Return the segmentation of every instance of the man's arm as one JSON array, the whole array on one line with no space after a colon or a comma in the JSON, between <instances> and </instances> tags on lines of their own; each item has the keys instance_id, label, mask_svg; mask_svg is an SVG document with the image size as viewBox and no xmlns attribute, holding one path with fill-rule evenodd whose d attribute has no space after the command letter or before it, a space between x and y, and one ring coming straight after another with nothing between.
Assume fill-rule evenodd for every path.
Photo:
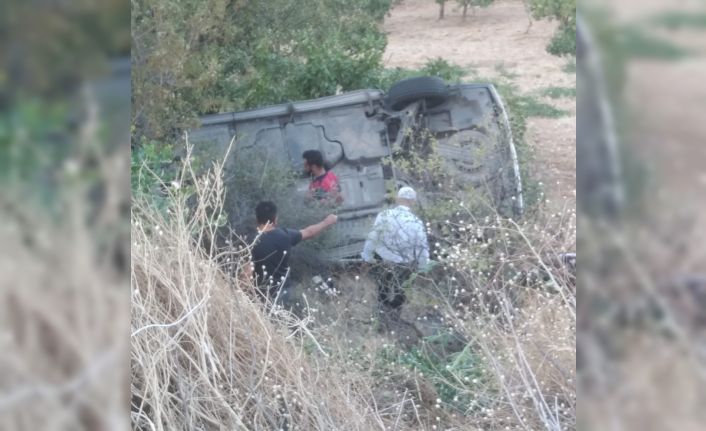
<instances>
[{"instance_id":1,"label":"man's arm","mask_svg":"<svg viewBox=\"0 0 706 431\"><path fill-rule=\"evenodd\" d=\"M309 226L301 230L302 240L310 239L320 234L324 230L337 222L337 215L329 214L324 220L314 225Z\"/></svg>"}]
</instances>

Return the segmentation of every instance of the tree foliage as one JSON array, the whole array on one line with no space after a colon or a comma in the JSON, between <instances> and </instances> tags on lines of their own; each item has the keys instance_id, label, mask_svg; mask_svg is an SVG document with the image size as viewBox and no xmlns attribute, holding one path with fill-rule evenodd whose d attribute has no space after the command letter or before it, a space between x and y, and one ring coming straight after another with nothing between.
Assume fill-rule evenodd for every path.
<instances>
[{"instance_id":1,"label":"tree foliage","mask_svg":"<svg viewBox=\"0 0 706 431\"><path fill-rule=\"evenodd\" d=\"M104 73L108 68L107 58L130 55L130 5L121 0L103 0L99 2L91 0L62 1L46 0L25 1L21 0L6 0L0 7L0 109L13 106L17 95L28 95L55 98L70 94L80 82Z\"/></svg>"},{"instance_id":2,"label":"tree foliage","mask_svg":"<svg viewBox=\"0 0 706 431\"><path fill-rule=\"evenodd\" d=\"M570 55L575 55L576 45L576 0L530 0L530 10L534 19L553 19L559 21L559 26L550 43L547 47L547 51L552 54L557 56Z\"/></svg>"},{"instance_id":3,"label":"tree foliage","mask_svg":"<svg viewBox=\"0 0 706 431\"><path fill-rule=\"evenodd\" d=\"M160 0L132 0L133 45L133 104L137 134L157 138L168 136L176 130L189 126L198 115L250 108L261 105L315 97L367 86L379 79L386 39L377 26L391 5L391 0L312 0L305 2L294 0L272 0L265 2L238 0L182 0L171 2Z\"/></svg>"}]
</instances>

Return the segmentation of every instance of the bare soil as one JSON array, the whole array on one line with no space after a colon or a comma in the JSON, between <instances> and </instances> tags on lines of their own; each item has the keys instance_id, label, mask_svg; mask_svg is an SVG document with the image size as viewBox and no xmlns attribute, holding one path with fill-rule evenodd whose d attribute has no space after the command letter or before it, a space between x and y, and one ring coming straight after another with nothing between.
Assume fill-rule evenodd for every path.
<instances>
[{"instance_id":1,"label":"bare soil","mask_svg":"<svg viewBox=\"0 0 706 431\"><path fill-rule=\"evenodd\" d=\"M549 21L533 21L531 26L522 0L498 0L488 7L480 9L463 20L461 10L451 2L447 3L445 19L438 21L438 6L433 0L406 0L394 7L384 23L384 29L389 37L384 61L387 67L419 68L431 59L440 58L468 69L467 81L477 75L491 80L502 77L511 80L523 94L530 94L552 86L576 88L576 74L562 71L568 60L554 56L545 51L557 24ZM574 211L576 203L575 185L576 173L575 138L576 131L575 98L553 100L542 98L542 101L571 112L569 116L558 118L529 118L526 139L536 157L535 176L544 184L550 210L559 211L566 207Z\"/></svg>"},{"instance_id":2,"label":"bare soil","mask_svg":"<svg viewBox=\"0 0 706 431\"><path fill-rule=\"evenodd\" d=\"M693 57L674 63L647 61L634 62L628 69L629 82L626 91L633 126L629 140L631 154L646 166L652 178L646 188L643 198L660 224L660 229L669 240L679 245L673 253L680 256L672 271L685 273L706 272L706 251L703 246L706 236L706 145L706 125L703 120L704 106L706 102L706 89L703 84L703 78L706 74L706 62L703 57Z\"/></svg>"},{"instance_id":3,"label":"bare soil","mask_svg":"<svg viewBox=\"0 0 706 431\"><path fill-rule=\"evenodd\" d=\"M651 35L691 52L686 57L674 61L638 59L628 60L623 98L626 103L628 123L623 125L627 132L625 138L630 156L646 167L650 177L643 197L661 224L660 228L672 241L683 242L680 263L674 270L688 272L706 272L706 252L703 247L706 236L706 166L706 123L702 120L706 101L706 88L703 84L703 78L706 74L706 28L687 28L667 29L649 26ZM703 14L706 10L705 2L697 0L683 0L676 2L661 0L628 0L620 2L601 1L616 22L623 25L645 23L663 13Z\"/></svg>"}]
</instances>

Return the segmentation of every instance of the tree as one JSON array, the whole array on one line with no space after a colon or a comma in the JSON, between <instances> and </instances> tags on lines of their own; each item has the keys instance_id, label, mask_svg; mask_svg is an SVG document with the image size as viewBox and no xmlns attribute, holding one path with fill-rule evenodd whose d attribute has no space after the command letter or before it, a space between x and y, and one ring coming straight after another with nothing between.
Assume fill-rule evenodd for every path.
<instances>
[{"instance_id":1,"label":"tree","mask_svg":"<svg viewBox=\"0 0 706 431\"><path fill-rule=\"evenodd\" d=\"M439 4L440 8L439 13L439 17L438 19L440 20L444 18L445 6L445 4L447 0L434 0Z\"/></svg>"},{"instance_id":2,"label":"tree","mask_svg":"<svg viewBox=\"0 0 706 431\"><path fill-rule=\"evenodd\" d=\"M332 94L339 88L346 90L368 86L375 82L382 67L385 38L378 25L391 2L387 0L273 0L265 2L238 0L132 0L132 15L133 103L135 135L162 140L193 124L198 115L251 108L263 105Z\"/></svg>"},{"instance_id":3,"label":"tree","mask_svg":"<svg viewBox=\"0 0 706 431\"><path fill-rule=\"evenodd\" d=\"M5 0L0 8L0 81L8 80L12 85L0 85L0 109L13 106L13 99L19 95L27 95L47 97L61 97L72 92L84 80L103 74L109 67L107 61L108 57L125 57L130 55L130 4L122 0L104 0L99 2L86 0L68 1L40 0L29 2L21 0Z\"/></svg>"},{"instance_id":4,"label":"tree","mask_svg":"<svg viewBox=\"0 0 706 431\"><path fill-rule=\"evenodd\" d=\"M530 0L530 8L532 15L535 19L556 19L559 23L559 27L547 47L547 51L554 55L560 56L567 55L575 55L576 45L576 0Z\"/></svg>"},{"instance_id":5,"label":"tree","mask_svg":"<svg viewBox=\"0 0 706 431\"><path fill-rule=\"evenodd\" d=\"M467 11L469 6L473 7L474 14L476 7L486 7L490 5L494 0L457 0L458 4L463 7L463 19L465 20L467 15Z\"/></svg>"},{"instance_id":6,"label":"tree","mask_svg":"<svg viewBox=\"0 0 706 431\"><path fill-rule=\"evenodd\" d=\"M533 22L532 20L531 1L533 0L523 0L523 6L528 20L528 24L526 29L525 30L525 34L527 34L532 26Z\"/></svg>"}]
</instances>

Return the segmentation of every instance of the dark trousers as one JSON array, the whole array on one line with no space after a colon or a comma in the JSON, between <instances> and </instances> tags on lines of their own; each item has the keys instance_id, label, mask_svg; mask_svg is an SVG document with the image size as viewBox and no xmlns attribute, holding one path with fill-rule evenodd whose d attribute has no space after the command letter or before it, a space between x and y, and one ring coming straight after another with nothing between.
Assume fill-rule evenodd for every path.
<instances>
[{"instance_id":1,"label":"dark trousers","mask_svg":"<svg viewBox=\"0 0 706 431\"><path fill-rule=\"evenodd\" d=\"M378 286L378 301L381 306L386 309L399 309L406 300L402 285L408 280L412 273L411 267L384 261L375 253L376 265L370 270Z\"/></svg>"}]
</instances>

